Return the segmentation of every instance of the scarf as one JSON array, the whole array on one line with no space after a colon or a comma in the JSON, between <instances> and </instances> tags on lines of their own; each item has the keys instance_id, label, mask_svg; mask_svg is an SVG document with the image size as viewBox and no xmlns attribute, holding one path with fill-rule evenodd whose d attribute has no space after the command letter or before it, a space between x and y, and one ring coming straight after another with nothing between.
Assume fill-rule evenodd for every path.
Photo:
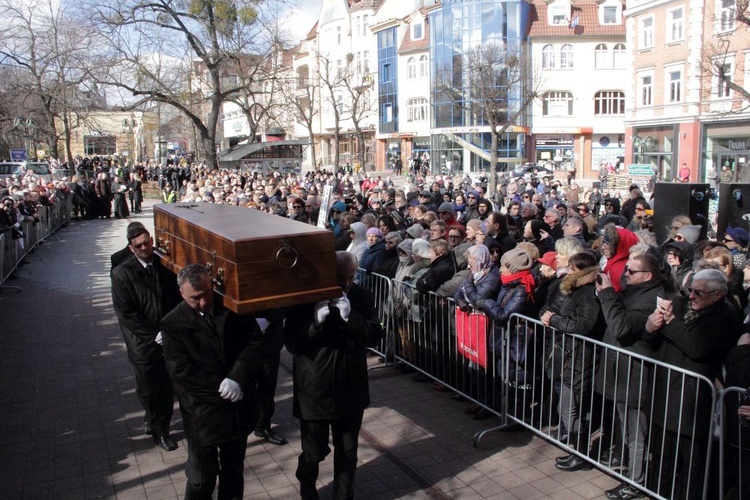
<instances>
[{"instance_id":1,"label":"scarf","mask_svg":"<svg viewBox=\"0 0 750 500\"><path fill-rule=\"evenodd\" d=\"M524 270L517 273L506 275L501 273L501 281L503 286L507 286L516 281L520 281L524 288L527 294L527 297L530 302L534 302L533 291L535 287L535 280L530 270Z\"/></svg>"}]
</instances>

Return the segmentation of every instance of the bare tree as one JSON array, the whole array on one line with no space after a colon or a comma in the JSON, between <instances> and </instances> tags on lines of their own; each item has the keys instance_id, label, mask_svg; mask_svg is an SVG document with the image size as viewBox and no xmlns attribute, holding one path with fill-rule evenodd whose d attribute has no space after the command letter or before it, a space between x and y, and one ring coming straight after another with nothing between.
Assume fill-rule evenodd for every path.
<instances>
[{"instance_id":1,"label":"bare tree","mask_svg":"<svg viewBox=\"0 0 750 500\"><path fill-rule=\"evenodd\" d=\"M317 77L321 86L322 90L321 100L323 105L328 105L332 112L334 120L333 129L335 147L334 150L334 169L338 167L340 163L340 155L341 123L344 118L344 113L343 94L345 86L344 81L347 71L342 61L341 66L337 63L335 67L333 61L322 55L318 55L318 62Z\"/></svg>"},{"instance_id":2,"label":"bare tree","mask_svg":"<svg viewBox=\"0 0 750 500\"><path fill-rule=\"evenodd\" d=\"M377 101L373 96L371 91L372 81L372 76L360 73L355 68L348 57L346 68L341 80L341 86L345 95L344 104L345 118L350 119L356 135L358 148L357 156L360 160L361 171L366 174L364 125L372 118L377 116Z\"/></svg>"},{"instance_id":3,"label":"bare tree","mask_svg":"<svg viewBox=\"0 0 750 500\"><path fill-rule=\"evenodd\" d=\"M319 114L318 98L319 92L319 85L317 85L317 78L311 78L309 73L301 73L303 74L292 75L288 74L282 80L283 84L279 87L287 109L287 114L304 127L307 132L311 150L311 158L312 166L316 171L318 167L315 146L315 119Z\"/></svg>"},{"instance_id":4,"label":"bare tree","mask_svg":"<svg viewBox=\"0 0 750 500\"><path fill-rule=\"evenodd\" d=\"M88 10L92 25L99 28L98 39L106 45L100 56L100 62L89 74L98 81L121 90L133 99L127 106L132 109L147 101L166 103L178 109L191 121L197 136L196 154L212 168L218 167L216 146L217 128L222 102L238 94L242 80L230 82L224 77L243 54L256 53L269 45L275 25L271 18L278 13L268 6L273 4L250 0L193 0L186 2L175 0L131 0L111 1L103 5L97 0L90 0ZM190 68L183 61L191 61Z\"/></svg>"},{"instance_id":5,"label":"bare tree","mask_svg":"<svg viewBox=\"0 0 750 500\"><path fill-rule=\"evenodd\" d=\"M51 156L58 158L58 140L63 139L67 163L72 169L71 139L73 122L84 119L89 96L94 92L82 69L87 63L87 55L92 42L86 27L67 13L63 4L46 0L19 3L8 0L1 0L0 8L6 21L5 28L0 38L0 60L25 70L16 83L15 94L25 102L25 113L37 123L38 133L49 144ZM62 126L62 130L58 130L58 121Z\"/></svg>"},{"instance_id":6,"label":"bare tree","mask_svg":"<svg viewBox=\"0 0 750 500\"><path fill-rule=\"evenodd\" d=\"M483 123L489 126L491 139L489 164L490 168L488 194L494 195L497 182L498 148L499 138L513 126L524 120L530 105L540 96L541 80L532 69L524 52L520 47L508 47L500 43L487 43L471 49L465 57L464 89L469 89L470 99L466 100L469 114L474 123ZM458 70L463 70L459 65Z\"/></svg>"}]
</instances>

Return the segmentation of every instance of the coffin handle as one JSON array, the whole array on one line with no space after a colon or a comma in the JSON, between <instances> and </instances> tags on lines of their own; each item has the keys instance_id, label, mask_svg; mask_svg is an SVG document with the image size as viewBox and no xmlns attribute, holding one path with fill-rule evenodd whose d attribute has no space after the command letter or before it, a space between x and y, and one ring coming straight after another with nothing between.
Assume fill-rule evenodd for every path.
<instances>
[{"instance_id":1,"label":"coffin handle","mask_svg":"<svg viewBox=\"0 0 750 500\"><path fill-rule=\"evenodd\" d=\"M282 239L281 243L281 247L277 252L275 257L278 265L283 269L292 269L297 265L299 256L298 253L294 247L292 247L288 239Z\"/></svg>"}]
</instances>

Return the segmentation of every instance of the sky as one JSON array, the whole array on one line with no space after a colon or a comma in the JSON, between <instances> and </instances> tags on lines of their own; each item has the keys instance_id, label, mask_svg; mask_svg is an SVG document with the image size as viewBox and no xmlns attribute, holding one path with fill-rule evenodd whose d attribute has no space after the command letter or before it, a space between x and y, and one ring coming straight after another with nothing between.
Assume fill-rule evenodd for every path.
<instances>
[{"instance_id":1,"label":"sky","mask_svg":"<svg viewBox=\"0 0 750 500\"><path fill-rule=\"evenodd\" d=\"M289 18L289 23L288 28L296 40L301 40L306 36L317 20L319 15L323 0L297 0L297 7L292 9L292 12Z\"/></svg>"}]
</instances>

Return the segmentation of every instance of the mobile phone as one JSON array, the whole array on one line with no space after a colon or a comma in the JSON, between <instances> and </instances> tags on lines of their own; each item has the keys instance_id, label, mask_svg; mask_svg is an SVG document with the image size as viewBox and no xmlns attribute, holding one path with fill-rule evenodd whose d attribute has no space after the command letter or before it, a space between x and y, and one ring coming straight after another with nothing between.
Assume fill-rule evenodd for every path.
<instances>
[{"instance_id":1,"label":"mobile phone","mask_svg":"<svg viewBox=\"0 0 750 500\"><path fill-rule=\"evenodd\" d=\"M598 285L602 285L603 283L603 279L601 274L597 274L596 278L596 282Z\"/></svg>"}]
</instances>

